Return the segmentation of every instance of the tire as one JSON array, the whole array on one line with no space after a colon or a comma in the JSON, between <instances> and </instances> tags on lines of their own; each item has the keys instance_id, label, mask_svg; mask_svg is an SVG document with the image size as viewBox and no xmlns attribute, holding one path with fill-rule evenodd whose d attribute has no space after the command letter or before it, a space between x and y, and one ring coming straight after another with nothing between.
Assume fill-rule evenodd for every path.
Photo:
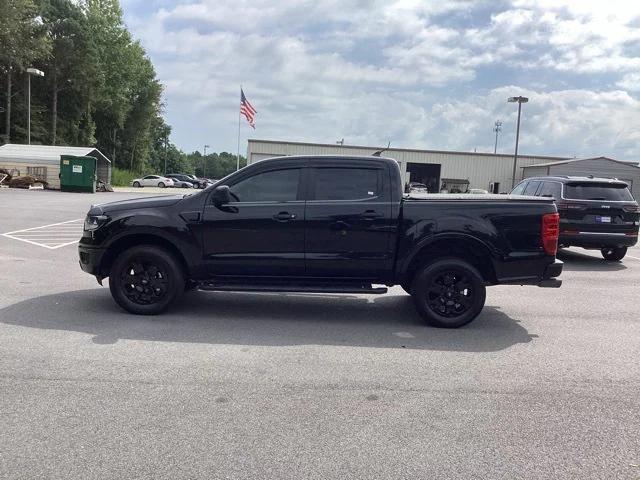
<instances>
[{"instance_id":1,"label":"tire","mask_svg":"<svg viewBox=\"0 0 640 480\"><path fill-rule=\"evenodd\" d=\"M627 252L627 247L608 247L601 249L601 253L604 259L608 261L618 261L622 260L625 256Z\"/></svg>"},{"instance_id":2,"label":"tire","mask_svg":"<svg viewBox=\"0 0 640 480\"><path fill-rule=\"evenodd\" d=\"M137 182L137 181L133 183L133 187L140 188L143 186L139 183L141 182Z\"/></svg>"},{"instance_id":3,"label":"tire","mask_svg":"<svg viewBox=\"0 0 640 480\"><path fill-rule=\"evenodd\" d=\"M412 295L416 308L425 321L430 325L442 328L457 328L469 323L477 317L484 307L486 296L486 290L483 278L476 268L465 261L457 258L446 258L429 263L417 272L412 283Z\"/></svg>"},{"instance_id":4,"label":"tire","mask_svg":"<svg viewBox=\"0 0 640 480\"><path fill-rule=\"evenodd\" d=\"M156 315L168 308L185 290L185 278L184 273L178 261L173 254L162 248L152 245L140 245L128 249L118 256L112 266L109 277L109 285L112 296L118 305L128 312L140 315Z\"/></svg>"},{"instance_id":5,"label":"tire","mask_svg":"<svg viewBox=\"0 0 640 480\"><path fill-rule=\"evenodd\" d=\"M158 185L159 188L166 188L166 186L164 182L159 182Z\"/></svg>"},{"instance_id":6,"label":"tire","mask_svg":"<svg viewBox=\"0 0 640 480\"><path fill-rule=\"evenodd\" d=\"M182 188L189 188L187 184L185 182L183 185L182 183Z\"/></svg>"}]
</instances>

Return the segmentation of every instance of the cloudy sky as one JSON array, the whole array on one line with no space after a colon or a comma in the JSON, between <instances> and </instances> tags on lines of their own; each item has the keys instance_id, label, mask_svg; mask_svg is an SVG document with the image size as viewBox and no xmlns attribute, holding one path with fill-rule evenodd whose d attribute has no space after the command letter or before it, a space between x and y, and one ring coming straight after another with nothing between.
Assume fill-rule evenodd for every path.
<instances>
[{"instance_id":1,"label":"cloudy sky","mask_svg":"<svg viewBox=\"0 0 640 480\"><path fill-rule=\"evenodd\" d=\"M517 106L506 102L507 96L526 95L531 102L523 106L520 147L522 153L575 156L604 155L627 160L640 160L640 0L513 0L509 1L353 0L122 0L126 23L148 52L165 87L166 118L173 128L172 141L189 152L209 143L213 151L236 151L240 83L258 113L255 132L243 122L241 151L246 153L246 137L331 143L344 137L345 144L382 145L389 141L397 147L493 152L495 120L504 122L498 151L513 152Z\"/></svg>"}]
</instances>

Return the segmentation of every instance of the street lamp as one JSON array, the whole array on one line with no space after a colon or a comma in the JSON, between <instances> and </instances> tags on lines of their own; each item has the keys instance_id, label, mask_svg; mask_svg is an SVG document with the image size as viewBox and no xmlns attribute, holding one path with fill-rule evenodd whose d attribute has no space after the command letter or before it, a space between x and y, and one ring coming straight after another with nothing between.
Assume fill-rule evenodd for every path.
<instances>
[{"instance_id":1,"label":"street lamp","mask_svg":"<svg viewBox=\"0 0 640 480\"><path fill-rule=\"evenodd\" d=\"M208 145L204 145L203 164L203 178L206 178L206 154L207 148L211 147Z\"/></svg>"},{"instance_id":2,"label":"street lamp","mask_svg":"<svg viewBox=\"0 0 640 480\"><path fill-rule=\"evenodd\" d=\"M514 160L512 178L512 188L516 187L515 186L516 176L517 162L518 154L519 132L520 128L521 108L522 104L529 101L528 97L519 96L515 97L509 97L508 100L509 103L518 103L518 110L517 127L515 149Z\"/></svg>"},{"instance_id":3,"label":"street lamp","mask_svg":"<svg viewBox=\"0 0 640 480\"><path fill-rule=\"evenodd\" d=\"M30 113L31 101L30 96L31 75L39 76L44 78L44 73L40 70L33 68L28 68L26 69L28 80L28 99L27 104L28 102L27 109L28 113L27 124L27 131L28 143L30 146Z\"/></svg>"}]
</instances>

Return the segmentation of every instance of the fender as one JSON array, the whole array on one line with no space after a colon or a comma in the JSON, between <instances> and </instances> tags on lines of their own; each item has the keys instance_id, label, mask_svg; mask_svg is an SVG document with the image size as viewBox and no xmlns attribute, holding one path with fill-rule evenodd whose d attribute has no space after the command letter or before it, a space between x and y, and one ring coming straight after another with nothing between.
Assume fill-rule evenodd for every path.
<instances>
[{"instance_id":1,"label":"fender","mask_svg":"<svg viewBox=\"0 0 640 480\"><path fill-rule=\"evenodd\" d=\"M445 240L462 240L467 242L471 242L491 253L492 261L495 255L494 250L484 241L475 236L460 232L445 232L431 235L422 239L414 245L406 255L404 255L402 259L399 259L396 269L396 278L404 278L407 272L409 267L415 258L426 248L430 245L438 241Z\"/></svg>"}]
</instances>

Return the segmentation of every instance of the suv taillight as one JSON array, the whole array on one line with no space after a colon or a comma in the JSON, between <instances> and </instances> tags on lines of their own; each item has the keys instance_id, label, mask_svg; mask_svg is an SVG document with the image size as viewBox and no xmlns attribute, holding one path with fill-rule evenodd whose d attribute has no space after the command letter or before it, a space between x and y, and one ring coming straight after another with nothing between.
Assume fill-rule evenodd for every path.
<instances>
[{"instance_id":1,"label":"suv taillight","mask_svg":"<svg viewBox=\"0 0 640 480\"><path fill-rule=\"evenodd\" d=\"M627 205L622 207L625 212L634 213L638 213L640 210L639 206L637 205Z\"/></svg>"},{"instance_id":2,"label":"suv taillight","mask_svg":"<svg viewBox=\"0 0 640 480\"><path fill-rule=\"evenodd\" d=\"M541 240L544 251L549 255L556 255L559 235L559 213L544 214L542 218L541 236Z\"/></svg>"}]
</instances>

